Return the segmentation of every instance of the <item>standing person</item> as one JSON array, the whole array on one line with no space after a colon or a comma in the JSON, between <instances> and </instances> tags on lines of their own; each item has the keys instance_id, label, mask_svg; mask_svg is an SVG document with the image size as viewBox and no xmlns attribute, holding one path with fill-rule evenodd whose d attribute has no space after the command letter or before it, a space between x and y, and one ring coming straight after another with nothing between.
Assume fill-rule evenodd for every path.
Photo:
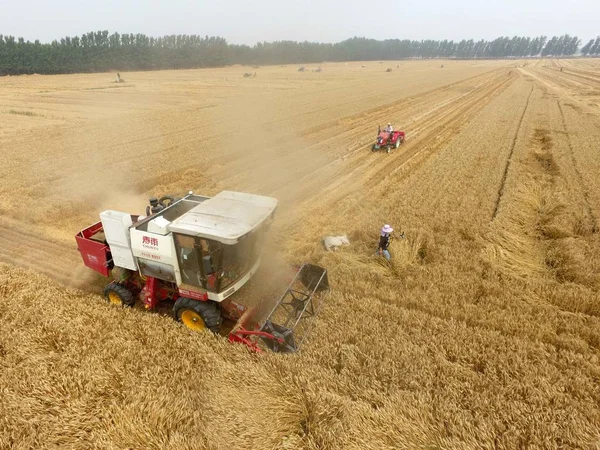
<instances>
[{"instance_id":1,"label":"standing person","mask_svg":"<svg viewBox=\"0 0 600 450\"><path fill-rule=\"evenodd\" d=\"M391 233L395 230L389 225L387 224L382 227L379 241L378 250L377 254L381 256L382 255L389 261L391 260L391 256L388 249L390 243L391 237Z\"/></svg>"}]
</instances>

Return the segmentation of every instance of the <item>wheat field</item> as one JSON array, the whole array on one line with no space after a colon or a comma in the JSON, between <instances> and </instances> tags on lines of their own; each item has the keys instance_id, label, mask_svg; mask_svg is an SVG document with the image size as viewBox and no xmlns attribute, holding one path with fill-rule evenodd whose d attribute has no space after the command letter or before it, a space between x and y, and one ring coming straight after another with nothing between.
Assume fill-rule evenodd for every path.
<instances>
[{"instance_id":1,"label":"wheat field","mask_svg":"<svg viewBox=\"0 0 600 450\"><path fill-rule=\"evenodd\" d=\"M323 72L297 72L297 67L260 67L255 78L243 78L243 67L122 74L128 83L115 85L112 74L0 77L0 449L433 449L600 448L600 60L591 60L451 61L374 62L321 65ZM101 296L104 280L81 264L73 236L107 208L142 213L149 196L191 191L211 196L226 188L273 196L281 200L269 248L287 263L311 262L328 268L332 292L300 354L253 354L219 336L194 334L164 314L112 307ZM407 132L406 144L389 154L370 152L378 125L389 122ZM391 242L392 263L373 257L380 228L386 222L407 236ZM348 234L351 244L337 252L325 252L321 237Z\"/></svg>"}]
</instances>

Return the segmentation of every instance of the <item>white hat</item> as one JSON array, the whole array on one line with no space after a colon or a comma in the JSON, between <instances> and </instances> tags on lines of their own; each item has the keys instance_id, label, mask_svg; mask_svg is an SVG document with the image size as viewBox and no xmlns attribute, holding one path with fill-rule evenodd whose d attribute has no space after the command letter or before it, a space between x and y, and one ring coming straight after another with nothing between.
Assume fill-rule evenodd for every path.
<instances>
[{"instance_id":1,"label":"white hat","mask_svg":"<svg viewBox=\"0 0 600 450\"><path fill-rule=\"evenodd\" d=\"M381 230L381 232L385 234L389 234L389 233L393 232L393 228L390 225L386 224L385 224Z\"/></svg>"}]
</instances>

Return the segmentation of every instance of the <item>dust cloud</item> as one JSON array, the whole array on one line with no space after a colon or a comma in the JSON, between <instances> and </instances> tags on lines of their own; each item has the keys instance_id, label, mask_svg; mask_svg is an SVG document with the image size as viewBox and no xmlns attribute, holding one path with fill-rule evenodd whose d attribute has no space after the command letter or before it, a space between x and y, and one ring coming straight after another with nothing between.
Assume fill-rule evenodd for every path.
<instances>
[{"instance_id":1,"label":"dust cloud","mask_svg":"<svg viewBox=\"0 0 600 450\"><path fill-rule=\"evenodd\" d=\"M301 123L295 119L294 114L289 108L289 102L282 99L287 93L279 91L274 93L251 93L229 99L223 106L223 114L227 122L214 125L223 129L224 148L220 156L224 165L219 173L221 186L227 189L247 191L253 193L272 196L279 200L279 214L281 215L292 210L301 202L308 199L313 195L318 195L318 187L334 177L331 157L317 150L314 145L302 137L303 129Z\"/></svg>"}]
</instances>

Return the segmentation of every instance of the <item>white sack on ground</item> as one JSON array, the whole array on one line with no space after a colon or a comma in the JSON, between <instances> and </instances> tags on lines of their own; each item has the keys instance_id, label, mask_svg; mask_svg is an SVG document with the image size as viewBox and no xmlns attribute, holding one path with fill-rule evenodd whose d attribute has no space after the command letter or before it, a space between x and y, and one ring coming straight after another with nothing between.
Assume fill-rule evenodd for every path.
<instances>
[{"instance_id":1,"label":"white sack on ground","mask_svg":"<svg viewBox=\"0 0 600 450\"><path fill-rule=\"evenodd\" d=\"M342 236L327 236L323 238L323 244L327 251L336 251L340 247L344 245L349 245L349 240L346 234Z\"/></svg>"}]
</instances>

